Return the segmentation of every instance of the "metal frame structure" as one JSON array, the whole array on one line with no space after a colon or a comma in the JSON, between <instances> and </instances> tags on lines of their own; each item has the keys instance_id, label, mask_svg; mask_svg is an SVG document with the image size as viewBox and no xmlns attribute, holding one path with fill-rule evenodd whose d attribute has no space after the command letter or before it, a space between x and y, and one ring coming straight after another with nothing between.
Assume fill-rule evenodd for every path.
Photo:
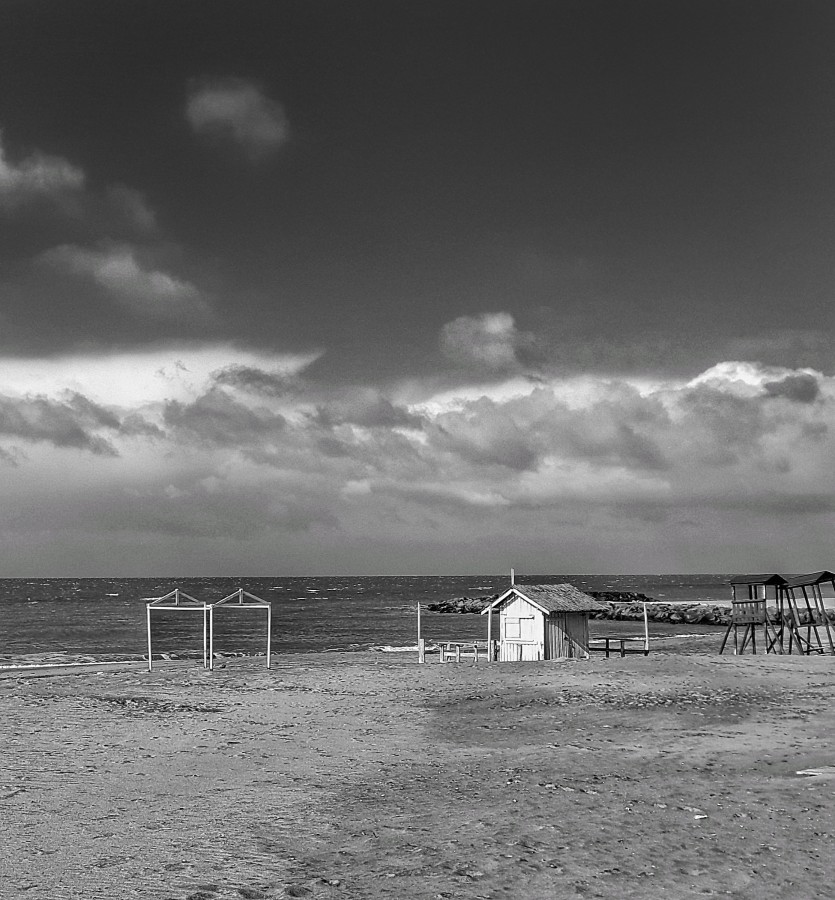
<instances>
[{"instance_id":1,"label":"metal frame structure","mask_svg":"<svg viewBox=\"0 0 835 900\"><path fill-rule=\"evenodd\" d=\"M146 598L147 643L148 649L148 670L152 672L152 643L151 614L152 610L163 610L184 611L188 610L201 611L203 615L203 667L207 668L207 643L208 621L207 617L208 605L177 588L163 596L156 598Z\"/></svg>"},{"instance_id":2,"label":"metal frame structure","mask_svg":"<svg viewBox=\"0 0 835 900\"><path fill-rule=\"evenodd\" d=\"M209 624L209 669L213 670L214 624L214 610L217 606L228 605L236 609L265 609L267 613L266 658L267 669L271 667L271 604L240 588L226 597L208 606Z\"/></svg>"},{"instance_id":3,"label":"metal frame structure","mask_svg":"<svg viewBox=\"0 0 835 900\"><path fill-rule=\"evenodd\" d=\"M271 604L241 588L224 598L211 604L200 601L177 588L163 596L156 598L146 598L147 643L148 649L148 670L152 672L152 643L151 612L158 610L185 611L200 611L203 615L203 667L213 671L214 645L214 608L225 604L236 609L265 609L267 613L266 657L267 668L271 668Z\"/></svg>"}]
</instances>

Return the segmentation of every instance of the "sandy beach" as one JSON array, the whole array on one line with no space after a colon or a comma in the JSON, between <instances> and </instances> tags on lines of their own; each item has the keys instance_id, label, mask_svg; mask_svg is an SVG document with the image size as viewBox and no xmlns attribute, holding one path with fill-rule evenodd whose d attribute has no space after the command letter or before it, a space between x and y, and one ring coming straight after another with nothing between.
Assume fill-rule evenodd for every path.
<instances>
[{"instance_id":1,"label":"sandy beach","mask_svg":"<svg viewBox=\"0 0 835 900\"><path fill-rule=\"evenodd\" d=\"M0 756L0 895L11 898L146 898L150 900L226 900L230 898L658 898L708 896L751 898L828 897L832 895L835 770L832 657L717 656L715 637L698 636L687 642L659 642L649 656L541 663L417 665L415 654L313 654L277 657L268 671L262 659L237 659L210 673L193 662L165 662L149 673L138 664L7 671L0 674L3 752ZM820 776L796 774L824 767Z\"/></svg>"}]
</instances>

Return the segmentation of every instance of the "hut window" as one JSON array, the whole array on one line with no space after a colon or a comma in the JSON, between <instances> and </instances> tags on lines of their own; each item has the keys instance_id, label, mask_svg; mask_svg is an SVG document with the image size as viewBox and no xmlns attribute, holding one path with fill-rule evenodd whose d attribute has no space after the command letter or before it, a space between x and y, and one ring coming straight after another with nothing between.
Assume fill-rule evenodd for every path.
<instances>
[{"instance_id":1,"label":"hut window","mask_svg":"<svg viewBox=\"0 0 835 900\"><path fill-rule=\"evenodd\" d=\"M507 618L505 625L505 636L508 638L517 638L521 637L521 623L519 618Z\"/></svg>"}]
</instances>

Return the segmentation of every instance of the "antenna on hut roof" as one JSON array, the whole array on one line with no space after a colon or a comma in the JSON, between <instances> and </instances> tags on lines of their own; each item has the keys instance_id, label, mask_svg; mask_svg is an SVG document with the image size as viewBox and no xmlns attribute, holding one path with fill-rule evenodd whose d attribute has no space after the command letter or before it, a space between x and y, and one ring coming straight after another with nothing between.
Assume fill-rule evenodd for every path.
<instances>
[{"instance_id":1,"label":"antenna on hut roof","mask_svg":"<svg viewBox=\"0 0 835 900\"><path fill-rule=\"evenodd\" d=\"M510 568L510 582L512 588L515 584L515 572L514 568Z\"/></svg>"}]
</instances>

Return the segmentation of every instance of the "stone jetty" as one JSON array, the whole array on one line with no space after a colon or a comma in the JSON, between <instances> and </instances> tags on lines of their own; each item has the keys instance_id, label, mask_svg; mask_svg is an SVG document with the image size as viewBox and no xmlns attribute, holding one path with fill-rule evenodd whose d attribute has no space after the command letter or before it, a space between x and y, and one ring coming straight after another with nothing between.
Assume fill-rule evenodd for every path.
<instances>
[{"instance_id":1,"label":"stone jetty","mask_svg":"<svg viewBox=\"0 0 835 900\"><path fill-rule=\"evenodd\" d=\"M674 603L659 602L642 593L611 591L585 591L599 601L604 609L590 613L590 618L629 621L643 621L644 603L647 603L647 617L650 621L674 624L728 626L731 621L731 604L689 603ZM428 604L427 609L438 613L478 614L500 595L469 597L465 596ZM772 622L778 622L777 609L769 608L769 617ZM804 610L800 614L800 624L805 624L809 615ZM835 609L827 611L828 619L835 624Z\"/></svg>"},{"instance_id":2,"label":"stone jetty","mask_svg":"<svg viewBox=\"0 0 835 900\"><path fill-rule=\"evenodd\" d=\"M694 603L676 604L657 602L651 597L639 592L611 591L587 591L588 594L600 602L604 608L591 614L592 619L631 620L643 620L643 604L647 602L647 616L651 621L684 624L728 625L730 621L730 605L719 605ZM478 614L500 595L495 594L475 597L464 596L428 604L428 609L438 613Z\"/></svg>"}]
</instances>

